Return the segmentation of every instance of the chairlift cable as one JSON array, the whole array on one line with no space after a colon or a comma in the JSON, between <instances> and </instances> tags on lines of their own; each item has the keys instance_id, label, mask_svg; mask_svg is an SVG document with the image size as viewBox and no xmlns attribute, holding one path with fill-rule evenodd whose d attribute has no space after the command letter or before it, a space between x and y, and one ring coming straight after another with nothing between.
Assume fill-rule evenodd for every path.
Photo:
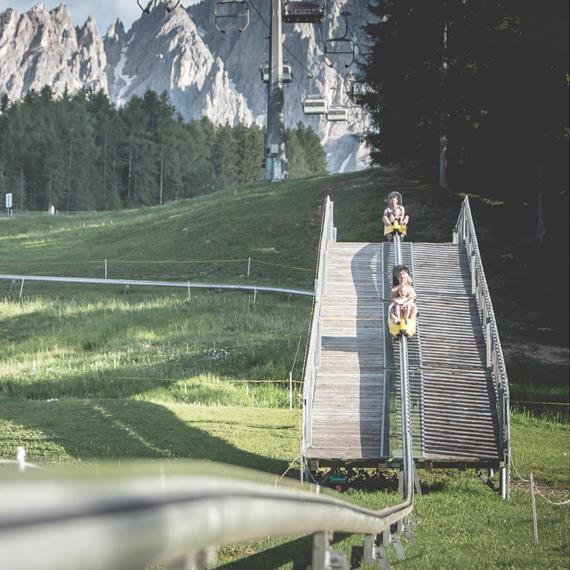
<instances>
[{"instance_id":1,"label":"chairlift cable","mask_svg":"<svg viewBox=\"0 0 570 570\"><path fill-rule=\"evenodd\" d=\"M286 52L309 74L307 75L312 75L312 73L292 51L284 44L283 47ZM270 31L271 28L269 24L255 4L252 0L248 0L253 9L257 13L261 20Z\"/></svg>"}]
</instances>

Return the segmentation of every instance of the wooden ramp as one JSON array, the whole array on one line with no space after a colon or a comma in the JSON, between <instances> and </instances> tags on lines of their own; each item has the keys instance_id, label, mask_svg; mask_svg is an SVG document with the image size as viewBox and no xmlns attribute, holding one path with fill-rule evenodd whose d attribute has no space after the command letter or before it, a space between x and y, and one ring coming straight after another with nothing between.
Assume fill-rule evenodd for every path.
<instances>
[{"instance_id":1,"label":"wooden ramp","mask_svg":"<svg viewBox=\"0 0 570 570\"><path fill-rule=\"evenodd\" d=\"M463 245L414 243L404 245L404 254L408 259L414 278L420 316L418 341L421 352L420 362L410 362L410 368L420 365L422 378L423 440L425 458L437 462L494 462L499 460L496 400L491 370L486 365L486 350L483 329L475 297L472 293L472 281L467 252Z\"/></svg>"},{"instance_id":2,"label":"wooden ramp","mask_svg":"<svg viewBox=\"0 0 570 570\"><path fill-rule=\"evenodd\" d=\"M316 380L312 419L312 444L308 451L307 458L327 460L372 460L384 456L388 438L385 409L388 405L388 379L387 368L388 350L385 333L387 302L389 295L387 258L388 244L346 243L332 243L328 253L325 293L322 303L321 333L322 337L321 361Z\"/></svg>"},{"instance_id":3,"label":"wooden ramp","mask_svg":"<svg viewBox=\"0 0 570 570\"><path fill-rule=\"evenodd\" d=\"M311 445L307 448L306 459L313 460L371 465L390 461L401 457L401 436L398 350L386 327L393 265L393 249L390 243L331 243L327 256L325 285L321 311L321 357L316 376L311 424ZM404 261L412 273L418 298L418 335L409 342L409 362L412 404L412 426L415 457L418 461L444 465L465 464L496 466L499 461L496 401L491 373L486 365L485 342L475 298L471 293L471 276L465 246L450 244L404 244Z\"/></svg>"}]
</instances>

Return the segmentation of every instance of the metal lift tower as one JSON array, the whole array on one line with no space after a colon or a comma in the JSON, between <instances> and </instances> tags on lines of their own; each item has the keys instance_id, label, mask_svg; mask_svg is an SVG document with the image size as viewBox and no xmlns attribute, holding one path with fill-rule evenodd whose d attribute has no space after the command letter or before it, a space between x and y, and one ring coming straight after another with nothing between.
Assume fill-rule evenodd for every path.
<instances>
[{"instance_id":1,"label":"metal lift tower","mask_svg":"<svg viewBox=\"0 0 570 570\"><path fill-rule=\"evenodd\" d=\"M268 90L267 130L265 154L265 179L269 181L282 181L285 177L287 162L285 146L284 103L283 58L282 11L282 0L272 0L271 17L270 60L270 70Z\"/></svg>"}]
</instances>

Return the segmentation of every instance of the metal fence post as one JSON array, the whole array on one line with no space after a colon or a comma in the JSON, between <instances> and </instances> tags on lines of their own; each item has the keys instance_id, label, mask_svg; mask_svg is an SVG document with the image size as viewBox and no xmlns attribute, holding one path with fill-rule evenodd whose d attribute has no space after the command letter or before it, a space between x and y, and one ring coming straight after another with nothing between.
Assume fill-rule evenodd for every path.
<instances>
[{"instance_id":1,"label":"metal fence post","mask_svg":"<svg viewBox=\"0 0 570 570\"><path fill-rule=\"evenodd\" d=\"M24 287L25 279L22 279L19 295L19 300L22 301L23 295L23 291Z\"/></svg>"},{"instance_id":2,"label":"metal fence post","mask_svg":"<svg viewBox=\"0 0 570 570\"><path fill-rule=\"evenodd\" d=\"M249 279L251 274L251 265L252 259L250 256L248 259L247 276L248 280Z\"/></svg>"}]
</instances>

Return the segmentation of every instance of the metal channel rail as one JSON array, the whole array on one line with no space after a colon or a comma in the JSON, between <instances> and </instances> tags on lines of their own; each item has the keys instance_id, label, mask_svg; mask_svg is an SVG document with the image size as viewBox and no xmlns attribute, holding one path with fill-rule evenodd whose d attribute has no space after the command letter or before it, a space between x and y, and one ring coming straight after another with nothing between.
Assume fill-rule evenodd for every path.
<instances>
[{"instance_id":1,"label":"metal channel rail","mask_svg":"<svg viewBox=\"0 0 570 570\"><path fill-rule=\"evenodd\" d=\"M259 539L314 534L311 570L349 570L348 561L330 548L334 532L364 535L363 562L385 569L390 567L386 548L393 546L399 558L405 557L401 537L411 533L409 518L414 506L414 471L410 422L410 404L406 338L400 340L401 359L400 376L402 400L403 464L403 502L380 511L371 511L318 491L319 487L282 480L259 473L210 464L203 466L179 464L123 466L119 475L114 468L75 469L68 473L45 469L0 479L0 542L1 564L11 570L77 570L139 569L162 562L169 569L212 567L209 555L215 547ZM314 362L318 362L320 332L315 322L323 289L327 241L334 238L332 226L332 203L328 199L322 235L317 288L311 335Z\"/></svg>"},{"instance_id":2,"label":"metal channel rail","mask_svg":"<svg viewBox=\"0 0 570 570\"><path fill-rule=\"evenodd\" d=\"M501 455L501 492L503 500L509 497L510 481L510 465L511 447L510 424L510 399L508 378L497 323L480 253L474 222L468 197L466 195L453 234L453 242L457 244L464 244L469 257L472 283L472 293L475 297L485 336L487 368L491 369L496 402L499 432L499 447Z\"/></svg>"},{"instance_id":3,"label":"metal channel rail","mask_svg":"<svg viewBox=\"0 0 570 570\"><path fill-rule=\"evenodd\" d=\"M0 274L0 280L15 282L21 282L22 286L26 282L45 282L75 284L106 285L132 286L166 288L179 288L188 290L195 289L224 290L244 291L256 293L265 292L298 296L302 296L313 297L314 293L310 291L257 285L243 285L187 282L160 281L142 280L112 279L81 278L48 276L12 275Z\"/></svg>"}]
</instances>

